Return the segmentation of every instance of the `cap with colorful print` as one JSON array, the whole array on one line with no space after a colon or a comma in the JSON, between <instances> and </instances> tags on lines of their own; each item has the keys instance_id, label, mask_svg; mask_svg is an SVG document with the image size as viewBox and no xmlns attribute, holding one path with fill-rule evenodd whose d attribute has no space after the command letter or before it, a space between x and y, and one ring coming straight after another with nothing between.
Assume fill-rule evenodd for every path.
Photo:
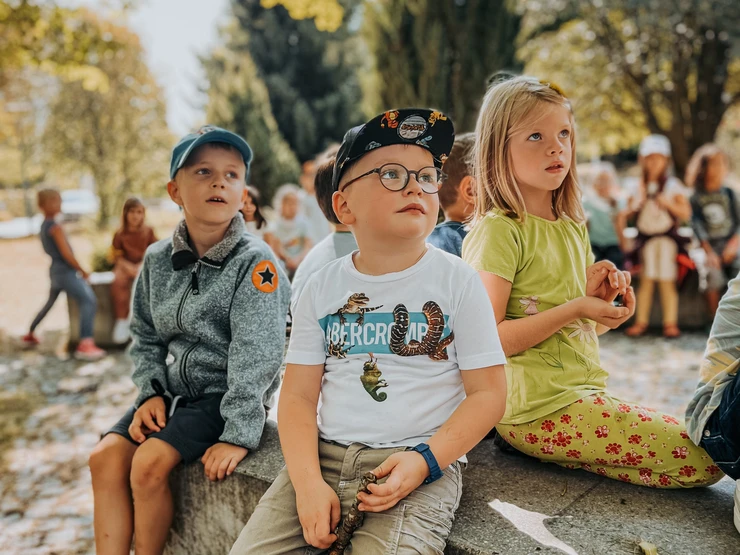
<instances>
[{"instance_id":1,"label":"cap with colorful print","mask_svg":"<svg viewBox=\"0 0 740 555\"><path fill-rule=\"evenodd\" d=\"M181 169L192 152L198 147L204 144L210 143L221 142L234 146L241 154L246 167L246 171L245 178L248 178L252 156L252 151L248 143L240 136L230 131L211 125L205 125L195 132L187 135L180 140L173 150L170 168L170 179L174 179L179 169Z\"/></svg>"},{"instance_id":2,"label":"cap with colorful print","mask_svg":"<svg viewBox=\"0 0 740 555\"><path fill-rule=\"evenodd\" d=\"M333 176L333 188L337 190L342 176L349 163L357 160L371 151L381 147L396 145L417 145L430 151L434 158L434 165L440 168L449 155L454 142L454 127L450 117L439 111L417 108L405 108L397 110L389 110L375 117L364 124L351 128L345 135L337 155Z\"/></svg>"}]
</instances>

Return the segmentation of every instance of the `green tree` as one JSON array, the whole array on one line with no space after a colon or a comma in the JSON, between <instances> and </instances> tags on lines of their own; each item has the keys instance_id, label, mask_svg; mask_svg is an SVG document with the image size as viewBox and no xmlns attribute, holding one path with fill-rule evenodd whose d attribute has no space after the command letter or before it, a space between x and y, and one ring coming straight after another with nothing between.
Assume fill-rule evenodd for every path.
<instances>
[{"instance_id":1,"label":"green tree","mask_svg":"<svg viewBox=\"0 0 740 555\"><path fill-rule=\"evenodd\" d=\"M551 1L529 2L521 53L527 64L527 71L558 83L573 100L579 127L593 152L612 152L632 146L647 132L664 134L671 140L677 170L681 176L694 149L713 139L726 111L740 99L740 62L731 54L740 44L740 5L736 2L710 2L706 0L687 0L669 3L652 0L603 0L599 2L583 3L568 0L555 11Z\"/></svg>"},{"instance_id":2,"label":"green tree","mask_svg":"<svg viewBox=\"0 0 740 555\"><path fill-rule=\"evenodd\" d=\"M516 70L521 66L517 61L515 41L521 24L521 17L514 9L513 3L503 0L380 0L365 3L363 30L374 64L373 70L363 83L367 111L374 113L391 108L418 105L442 109L452 116L459 131L473 129L482 97L485 92L489 77L499 69Z\"/></svg>"},{"instance_id":3,"label":"green tree","mask_svg":"<svg viewBox=\"0 0 740 555\"><path fill-rule=\"evenodd\" d=\"M255 64L248 54L239 54L228 48L218 48L203 62L210 85L208 92L207 119L211 123L224 127L241 135L248 141L254 152L250 180L260 191L265 199L269 200L277 187L286 182L296 182L300 173L298 161L281 134L272 112L268 92L263 81L259 78Z\"/></svg>"},{"instance_id":4,"label":"green tree","mask_svg":"<svg viewBox=\"0 0 740 555\"><path fill-rule=\"evenodd\" d=\"M81 81L62 81L56 100L52 103L44 135L44 145L50 167L62 167L68 171L85 170L93 176L101 203L98 223L102 228L116 215L126 197L132 194L150 194L163 190L168 177L169 153L173 140L165 122L165 105L162 93L145 62L143 52L137 36L124 27L101 21L100 27L122 46L114 53L107 50L99 57L97 66L105 75L109 85L106 90L87 90Z\"/></svg>"},{"instance_id":5,"label":"green tree","mask_svg":"<svg viewBox=\"0 0 740 555\"><path fill-rule=\"evenodd\" d=\"M258 74L266 85L273 114L281 134L301 161L311 159L331 142L340 140L347 129L363 119L360 109L361 91L355 70L361 63L357 37L349 29L348 22L355 12L354 8L344 11L344 19L334 32L319 31L312 19L295 20L282 4L268 9L257 0L232 0L232 9L237 25L230 34L226 47L241 56L248 53L256 66ZM289 3L294 11L306 3L295 1ZM347 0L342 5L354 4Z\"/></svg>"}]
</instances>

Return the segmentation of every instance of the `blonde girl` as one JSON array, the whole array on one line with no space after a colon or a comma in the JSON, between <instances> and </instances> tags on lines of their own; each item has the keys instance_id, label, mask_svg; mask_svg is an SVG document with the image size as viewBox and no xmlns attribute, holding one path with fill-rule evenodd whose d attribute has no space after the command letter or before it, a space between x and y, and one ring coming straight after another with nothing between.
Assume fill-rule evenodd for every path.
<instances>
[{"instance_id":1,"label":"blonde girl","mask_svg":"<svg viewBox=\"0 0 740 555\"><path fill-rule=\"evenodd\" d=\"M512 447L531 456L571 468L579 468L616 479L657 487L691 487L714 483L723 476L704 451L691 443L678 419L638 405L617 400L606 393L607 372L599 365L598 336L624 323L635 311L635 298L628 273L619 271L609 260L594 264L583 214L575 166L575 127L570 103L557 88L529 77L518 77L494 85L485 96L476 128L475 169L477 191L474 227L463 243L463 258L479 272L494 309L507 362L508 399L506 413L496 430ZM622 293L625 307L613 306L613 300Z\"/></svg>"}]
</instances>

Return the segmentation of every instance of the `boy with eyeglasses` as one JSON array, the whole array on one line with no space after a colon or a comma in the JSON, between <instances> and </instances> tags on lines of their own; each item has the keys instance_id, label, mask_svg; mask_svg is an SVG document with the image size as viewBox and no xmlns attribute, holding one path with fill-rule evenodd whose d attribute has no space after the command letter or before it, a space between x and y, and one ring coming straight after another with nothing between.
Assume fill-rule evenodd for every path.
<instances>
[{"instance_id":1,"label":"boy with eyeglasses","mask_svg":"<svg viewBox=\"0 0 740 555\"><path fill-rule=\"evenodd\" d=\"M308 546L327 549L336 538L335 529L353 502L363 473L372 471L380 481L360 496L360 510L366 512L363 525L352 539L352 552L367 555L444 549L462 492L461 467L466 455L500 419L505 409L506 387L503 355L491 306L477 273L458 258L424 243L436 222L439 206L437 194L442 181L441 167L454 142L453 124L445 114L423 109L392 110L348 131L337 155L333 176L333 208L339 221L353 230L360 250L326 265L309 279L296 304L286 372L279 403L278 425L286 466L261 501L230 553L235 554L305 553Z\"/></svg>"}]
</instances>

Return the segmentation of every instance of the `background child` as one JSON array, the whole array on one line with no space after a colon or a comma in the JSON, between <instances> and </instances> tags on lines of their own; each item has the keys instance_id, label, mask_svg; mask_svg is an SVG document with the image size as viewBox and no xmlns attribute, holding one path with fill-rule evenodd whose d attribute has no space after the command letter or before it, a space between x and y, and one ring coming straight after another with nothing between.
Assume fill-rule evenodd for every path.
<instances>
[{"instance_id":1,"label":"background child","mask_svg":"<svg viewBox=\"0 0 740 555\"><path fill-rule=\"evenodd\" d=\"M728 291L723 297L715 318L700 369L700 379L694 396L686 410L687 431L695 444L704 448L722 471L736 481L734 521L736 527L740 533L740 375L738 371L740 365L740 274L729 283Z\"/></svg>"},{"instance_id":2,"label":"background child","mask_svg":"<svg viewBox=\"0 0 740 555\"><path fill-rule=\"evenodd\" d=\"M331 231L329 224L322 211L317 198L317 192L315 188L315 178L318 166L317 160L308 160L302 166L302 171L299 181L302 189L299 196L301 212L305 219L308 226L308 235L313 245L315 245L326 237ZM335 151L337 147L333 147Z\"/></svg>"},{"instance_id":3,"label":"background child","mask_svg":"<svg viewBox=\"0 0 740 555\"><path fill-rule=\"evenodd\" d=\"M445 221L436 226L427 240L431 244L443 250L459 257L461 256L463 240L467 233L465 226L474 210L473 184L471 155L475 140L475 133L466 133L456 138L449 157L444 163L442 169L447 176L439 192L439 201L445 216Z\"/></svg>"},{"instance_id":4,"label":"background child","mask_svg":"<svg viewBox=\"0 0 740 555\"><path fill-rule=\"evenodd\" d=\"M606 391L607 372L600 365L598 336L626 321L636 309L629 274L618 271L610 261L594 262L585 225L576 173L575 128L570 103L558 89L530 77L519 77L491 86L484 99L476 129L475 167L476 187L476 223L464 243L463 258L479 271L496 314L502 346L507 356L508 408L496 429L503 439L525 454L570 468L578 468L627 482L658 487L687 487L709 485L723 476L703 450L693 445L676 418L610 397ZM611 303L620 292L626 306L616 307Z\"/></svg>"},{"instance_id":5,"label":"background child","mask_svg":"<svg viewBox=\"0 0 740 555\"><path fill-rule=\"evenodd\" d=\"M620 269L623 262L622 246L625 240L618 233L615 226L618 215L624 206L619 197L619 189L613 167L602 166L597 173L592 187L584 193L583 205L586 215L591 247L596 261L608 260L614 263Z\"/></svg>"},{"instance_id":6,"label":"background child","mask_svg":"<svg viewBox=\"0 0 740 555\"><path fill-rule=\"evenodd\" d=\"M134 363L133 381L140 391L135 403L93 450L90 460L94 498L95 541L98 554L128 553L134 535L136 553L162 553L173 516L173 503L168 477L175 465L201 460L209 480L223 480L259 443L271 398L278 385L284 346L284 325L289 297L289 284L268 246L247 233L240 211L246 194L245 181L252 155L249 145L239 135L208 125L180 140L173 152L167 189L171 199L183 208L184 217L171 237L148 248L134 294L131 356Z\"/></svg>"},{"instance_id":7,"label":"background child","mask_svg":"<svg viewBox=\"0 0 740 555\"><path fill-rule=\"evenodd\" d=\"M37 203L44 216L40 231L40 238L44 251L51 257L50 276L51 287L48 300L31 324L28 334L22 338L24 343L33 347L40 342L33 332L52 308L60 293L64 292L78 303L80 315L80 341L74 353L75 358L92 361L102 358L106 353L95 345L93 337L93 329L97 303L95 295L87 281L89 274L84 270L76 259L62 227L55 220L61 213L61 197L58 191L51 189L43 189L37 193Z\"/></svg>"},{"instance_id":8,"label":"background child","mask_svg":"<svg viewBox=\"0 0 740 555\"><path fill-rule=\"evenodd\" d=\"M692 225L695 234L706 254L707 282L705 293L710 314L713 318L718 306L720 295L728 280L738 274L740 267L738 259L738 251L740 247L740 208L734 191L723 184L727 174L729 161L726 154L714 144L709 143L699 148L692 157L687 167L686 176L687 185L694 188L695 192L690 200L692 211Z\"/></svg>"},{"instance_id":9,"label":"background child","mask_svg":"<svg viewBox=\"0 0 740 555\"><path fill-rule=\"evenodd\" d=\"M261 195L255 187L251 186L246 186L247 195L241 212L245 221L247 231L263 239L267 228L267 222L262 213L261 204Z\"/></svg>"},{"instance_id":10,"label":"background child","mask_svg":"<svg viewBox=\"0 0 740 555\"><path fill-rule=\"evenodd\" d=\"M111 291L115 320L115 324L112 336L113 342L121 344L126 342L129 337L129 313L132 287L139 271L146 249L157 240L154 233L153 229L145 224L145 207L138 198L130 198L124 203L121 228L115 233L112 243L114 258L114 280L111 286Z\"/></svg>"},{"instance_id":11,"label":"background child","mask_svg":"<svg viewBox=\"0 0 740 555\"><path fill-rule=\"evenodd\" d=\"M291 282L292 287L291 306L294 310L301 292L306 282L314 273L333 260L347 255L357 249L357 243L349 228L341 223L337 218L332 206L333 186L332 182L335 158L339 145L329 148L316 159L317 168L315 182L316 198L323 214L332 225L335 231L313 247L299 266Z\"/></svg>"},{"instance_id":12,"label":"background child","mask_svg":"<svg viewBox=\"0 0 740 555\"><path fill-rule=\"evenodd\" d=\"M677 178L668 175L671 153L670 143L666 137L661 135L650 135L641 142L639 149L639 161L642 172L639 190L630 198L627 210L620 215L619 233L621 237L626 220L635 216L638 233L633 252L629 256L630 268L640 264L640 280L637 296L637 312L634 324L625 331L628 336L641 336L648 328L656 281L659 287L663 317L663 335L671 339L680 336L678 325L678 293L677 289L678 269L677 257L680 253L687 254L684 246L687 240L677 234L679 223L691 219L691 210L686 189Z\"/></svg>"},{"instance_id":13,"label":"background child","mask_svg":"<svg viewBox=\"0 0 740 555\"><path fill-rule=\"evenodd\" d=\"M297 268L312 246L307 220L300 213L300 199L298 186L287 184L280 187L276 193L274 203L278 211L278 216L268 227L266 239L288 272L288 276L292 278Z\"/></svg>"},{"instance_id":14,"label":"background child","mask_svg":"<svg viewBox=\"0 0 740 555\"><path fill-rule=\"evenodd\" d=\"M325 549L336 539L333 530L354 500L360 476L370 470L386 482L370 486L371 495L361 494L360 510L367 510L362 527L352 538L352 553L372 555L383 553L443 552L461 492L460 458L480 440L503 413L506 388L493 314L477 274L459 259L424 243L437 221L441 159L449 153L454 136L451 120L442 114L420 109L393 110L398 126L386 126L387 113L347 132L335 165L333 207L338 219L353 230L360 252L327 264L309 279L295 311L284 384L280 395L278 425L286 466L261 500L232 550L233 555L312 552L308 545Z\"/></svg>"}]
</instances>

